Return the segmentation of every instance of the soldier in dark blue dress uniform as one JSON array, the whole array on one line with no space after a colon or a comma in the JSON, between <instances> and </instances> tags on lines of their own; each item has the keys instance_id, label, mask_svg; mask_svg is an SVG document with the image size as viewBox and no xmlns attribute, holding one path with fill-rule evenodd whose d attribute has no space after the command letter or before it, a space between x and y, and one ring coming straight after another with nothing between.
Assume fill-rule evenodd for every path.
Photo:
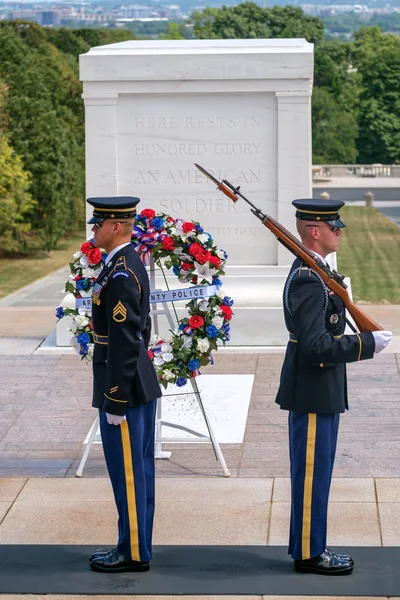
<instances>
[{"instance_id":1,"label":"soldier in dark blue dress uniform","mask_svg":"<svg viewBox=\"0 0 400 600\"><path fill-rule=\"evenodd\" d=\"M297 259L293 264L284 288L284 313L289 339L281 375L280 385L276 401L282 409L289 411L289 436L291 479L291 517L289 551L294 561L296 571L301 572L334 575L350 574L354 568L351 556L335 554L326 547L328 498L335 455L340 414L348 408L346 373L346 363L370 359L387 345L392 333L383 331L345 335L345 308L340 298L328 289L317 273ZM345 202L308 199L292 201L296 208L297 228L303 244L324 262L327 255L338 250L343 223L338 212Z\"/></svg>"},{"instance_id":2,"label":"soldier in dark blue dress uniform","mask_svg":"<svg viewBox=\"0 0 400 600\"><path fill-rule=\"evenodd\" d=\"M119 534L117 547L109 552L97 552L90 557L90 565L93 570L107 572L136 571L148 571L152 553L152 534L154 511L154 447L156 400L161 394L157 377L147 351L151 332L149 297L149 282L146 270L130 241L138 198L130 197L89 198L87 202L94 207L93 217L89 222L93 227L95 245L108 253L106 264L99 276L93 289L92 302L93 335L95 344L93 359L94 388L93 395L93 406L99 410L102 444L119 516L118 528Z\"/></svg>"}]
</instances>

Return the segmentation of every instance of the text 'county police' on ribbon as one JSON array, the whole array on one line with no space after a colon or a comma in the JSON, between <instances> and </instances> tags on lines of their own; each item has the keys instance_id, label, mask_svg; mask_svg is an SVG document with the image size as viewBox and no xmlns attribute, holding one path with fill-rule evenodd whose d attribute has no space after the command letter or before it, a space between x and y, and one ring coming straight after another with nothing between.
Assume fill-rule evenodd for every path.
<instances>
[{"instance_id":1,"label":"text 'county police' on ribbon","mask_svg":"<svg viewBox=\"0 0 400 600\"><path fill-rule=\"evenodd\" d=\"M203 298L215 296L219 287L215 285L209 285L207 286L197 286L189 288L178 289L165 291L154 291L150 293L150 303L158 303L171 302L183 300L189 300L199 298Z\"/></svg>"}]
</instances>

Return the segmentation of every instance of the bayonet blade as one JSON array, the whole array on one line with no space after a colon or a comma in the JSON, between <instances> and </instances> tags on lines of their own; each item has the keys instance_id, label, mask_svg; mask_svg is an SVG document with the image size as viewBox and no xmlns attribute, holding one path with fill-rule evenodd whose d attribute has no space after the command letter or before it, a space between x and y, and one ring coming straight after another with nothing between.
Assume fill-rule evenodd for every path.
<instances>
[{"instance_id":1,"label":"bayonet blade","mask_svg":"<svg viewBox=\"0 0 400 600\"><path fill-rule=\"evenodd\" d=\"M221 185L221 182L220 182L212 175L208 172L202 167L196 163L194 163L197 169L198 169L217 186L217 187Z\"/></svg>"}]
</instances>

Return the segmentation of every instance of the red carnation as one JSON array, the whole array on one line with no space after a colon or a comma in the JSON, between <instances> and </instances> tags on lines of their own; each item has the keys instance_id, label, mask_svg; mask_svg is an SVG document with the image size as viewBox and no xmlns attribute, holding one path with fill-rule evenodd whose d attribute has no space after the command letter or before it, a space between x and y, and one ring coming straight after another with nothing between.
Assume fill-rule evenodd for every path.
<instances>
[{"instance_id":1,"label":"red carnation","mask_svg":"<svg viewBox=\"0 0 400 600\"><path fill-rule=\"evenodd\" d=\"M221 265L221 261L219 257L211 255L209 259L210 266L211 265L215 267L219 267Z\"/></svg>"},{"instance_id":2,"label":"red carnation","mask_svg":"<svg viewBox=\"0 0 400 600\"><path fill-rule=\"evenodd\" d=\"M141 211L141 216L145 218L153 218L156 216L156 212L152 209L143 209L145 210Z\"/></svg>"},{"instance_id":3,"label":"red carnation","mask_svg":"<svg viewBox=\"0 0 400 600\"><path fill-rule=\"evenodd\" d=\"M93 247L92 243L88 241L82 244L80 250L82 253L86 254L88 250L92 249Z\"/></svg>"},{"instance_id":4,"label":"red carnation","mask_svg":"<svg viewBox=\"0 0 400 600\"><path fill-rule=\"evenodd\" d=\"M203 326L204 324L204 318L198 315L193 315L189 320L189 326L193 329L197 329Z\"/></svg>"},{"instance_id":5,"label":"red carnation","mask_svg":"<svg viewBox=\"0 0 400 600\"><path fill-rule=\"evenodd\" d=\"M221 305L220 308L226 321L230 321L232 319L232 315L233 313L230 307L225 305Z\"/></svg>"},{"instance_id":6,"label":"red carnation","mask_svg":"<svg viewBox=\"0 0 400 600\"><path fill-rule=\"evenodd\" d=\"M188 271L192 269L193 267L193 265L189 263L185 262L183 262L181 266L182 269L186 271Z\"/></svg>"},{"instance_id":7,"label":"red carnation","mask_svg":"<svg viewBox=\"0 0 400 600\"><path fill-rule=\"evenodd\" d=\"M173 250L174 248L175 247L173 238L170 236L168 236L163 239L162 244L163 249L169 251Z\"/></svg>"},{"instance_id":8,"label":"red carnation","mask_svg":"<svg viewBox=\"0 0 400 600\"><path fill-rule=\"evenodd\" d=\"M189 254L193 255L192 256L196 257L198 253L203 251L203 250L202 246L199 243L195 242L189 245Z\"/></svg>"},{"instance_id":9,"label":"red carnation","mask_svg":"<svg viewBox=\"0 0 400 600\"><path fill-rule=\"evenodd\" d=\"M202 265L206 263L206 262L210 260L211 256L210 252L207 250L202 248L201 250L197 252L195 257L197 262Z\"/></svg>"},{"instance_id":10,"label":"red carnation","mask_svg":"<svg viewBox=\"0 0 400 600\"><path fill-rule=\"evenodd\" d=\"M102 253L100 249L98 248L93 248L87 251L87 256L88 260L91 265L96 265L101 261L102 257Z\"/></svg>"},{"instance_id":11,"label":"red carnation","mask_svg":"<svg viewBox=\"0 0 400 600\"><path fill-rule=\"evenodd\" d=\"M187 233L191 231L195 230L195 225L191 222L184 222L182 225L182 229L184 233Z\"/></svg>"}]
</instances>

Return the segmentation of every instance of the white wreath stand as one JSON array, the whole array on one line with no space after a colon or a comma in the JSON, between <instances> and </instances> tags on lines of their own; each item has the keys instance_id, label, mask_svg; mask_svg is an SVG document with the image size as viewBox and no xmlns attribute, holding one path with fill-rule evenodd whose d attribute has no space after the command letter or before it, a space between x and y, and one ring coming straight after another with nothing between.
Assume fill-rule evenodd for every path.
<instances>
[{"instance_id":1,"label":"white wreath stand","mask_svg":"<svg viewBox=\"0 0 400 600\"><path fill-rule=\"evenodd\" d=\"M225 477L230 477L230 472L228 469L223 455L208 418L197 384L196 378L191 378L189 382L191 386L207 428L209 436L205 435L184 426L168 422L162 419L162 397L157 399L156 421L155 432L155 459L169 459L171 456L171 452L162 450L162 443L175 443L179 442L190 443L211 443L213 447L216 460L220 462L223 473ZM86 447L76 473L76 477L82 477L83 471L85 465L93 443L101 443L101 437L99 431L99 417L96 417L84 443L86 443ZM153 319L153 328L156 335L159 335L158 315L166 315L171 330L175 329L175 324L168 303L161 303L162 307L158 308L156 303L152 304L150 313ZM168 438L162 436L162 430L163 426L187 432L195 437L190 438ZM150 270L150 287L152 292L159 292L163 290L155 288L155 267L153 257L151 257ZM162 266L161 271L168 290L168 283ZM175 309L174 309L176 320L178 321Z\"/></svg>"}]
</instances>

